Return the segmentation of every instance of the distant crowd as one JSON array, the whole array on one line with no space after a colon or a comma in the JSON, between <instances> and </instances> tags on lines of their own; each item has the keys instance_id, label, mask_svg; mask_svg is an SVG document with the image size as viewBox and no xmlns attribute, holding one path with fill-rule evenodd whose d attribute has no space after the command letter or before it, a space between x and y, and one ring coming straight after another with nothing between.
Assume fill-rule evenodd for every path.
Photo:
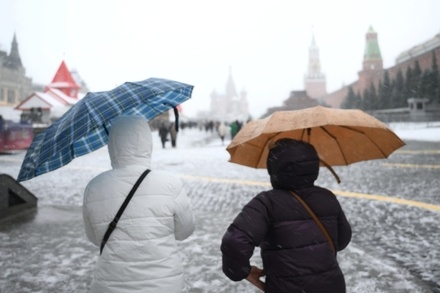
<instances>
[{"instance_id":1,"label":"distant crowd","mask_svg":"<svg viewBox=\"0 0 440 293\"><path fill-rule=\"evenodd\" d=\"M232 140L246 122L241 121L237 120L230 122L212 120L198 121L185 121L179 122L178 128L176 128L176 124L177 123L163 120L159 121L155 121L152 126L152 130L157 130L160 137L163 148L166 148L167 142L170 142L172 148L177 148L177 143L178 133L177 129L184 131L186 129L193 129L195 128L208 133L212 133L216 132L223 143L228 133Z\"/></svg>"}]
</instances>

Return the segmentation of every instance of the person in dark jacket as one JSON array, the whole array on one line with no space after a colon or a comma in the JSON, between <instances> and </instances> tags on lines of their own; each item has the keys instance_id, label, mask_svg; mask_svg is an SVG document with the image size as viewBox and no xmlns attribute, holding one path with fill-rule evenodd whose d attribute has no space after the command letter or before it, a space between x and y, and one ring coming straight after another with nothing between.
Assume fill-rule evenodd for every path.
<instances>
[{"instance_id":1,"label":"person in dark jacket","mask_svg":"<svg viewBox=\"0 0 440 293\"><path fill-rule=\"evenodd\" d=\"M165 144L167 140L168 142L169 127L169 125L165 122L161 122L160 126L159 127L159 135L161 139L161 141L163 148L165 148Z\"/></svg>"},{"instance_id":2,"label":"person in dark jacket","mask_svg":"<svg viewBox=\"0 0 440 293\"><path fill-rule=\"evenodd\" d=\"M233 281L247 280L265 292L345 293L346 289L344 276L337 261L336 252L344 249L350 242L352 233L350 225L336 197L331 191L314 185L314 181L318 178L320 161L315 148L307 142L290 139L280 139L270 149L267 160L267 167L273 189L259 193L245 206L228 228L222 239L221 247L222 257L222 268L225 275ZM334 252L325 235L301 203L289 191L295 191L307 204L320 220L331 238L336 251ZM250 260L257 245L261 248L263 269L250 265ZM259 279L265 275L265 283Z\"/></svg>"}]
</instances>

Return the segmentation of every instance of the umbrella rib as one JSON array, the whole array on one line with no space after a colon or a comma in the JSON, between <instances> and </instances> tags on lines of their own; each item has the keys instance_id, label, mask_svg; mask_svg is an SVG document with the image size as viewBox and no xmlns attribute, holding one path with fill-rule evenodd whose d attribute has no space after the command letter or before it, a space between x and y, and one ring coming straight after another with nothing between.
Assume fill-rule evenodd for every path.
<instances>
[{"instance_id":1,"label":"umbrella rib","mask_svg":"<svg viewBox=\"0 0 440 293\"><path fill-rule=\"evenodd\" d=\"M263 157L264 150L267 146L268 147L269 142L271 142L273 138L280 134L281 133L283 132L278 132L268 138L266 143L264 147L262 149L261 147L261 152L259 154L257 163L255 167L256 169L259 164L260 166L260 163Z\"/></svg>"},{"instance_id":2,"label":"umbrella rib","mask_svg":"<svg viewBox=\"0 0 440 293\"><path fill-rule=\"evenodd\" d=\"M343 158L346 165L348 165L348 162L346 158L344 153L342 151L341 145L339 143L338 139L327 130L324 126L320 126L320 128L332 138L337 144L339 148L340 151L341 149L341 154Z\"/></svg>"},{"instance_id":3,"label":"umbrella rib","mask_svg":"<svg viewBox=\"0 0 440 293\"><path fill-rule=\"evenodd\" d=\"M341 126L341 127L352 131L355 132L365 135L365 137L367 137L370 142L376 146L376 150L377 149L380 151L384 158L388 157L387 156L382 150L376 143L375 141L370 138L368 134L363 131L346 126Z\"/></svg>"},{"instance_id":4,"label":"umbrella rib","mask_svg":"<svg viewBox=\"0 0 440 293\"><path fill-rule=\"evenodd\" d=\"M305 132L305 129L302 129L300 140L303 140Z\"/></svg>"}]
</instances>

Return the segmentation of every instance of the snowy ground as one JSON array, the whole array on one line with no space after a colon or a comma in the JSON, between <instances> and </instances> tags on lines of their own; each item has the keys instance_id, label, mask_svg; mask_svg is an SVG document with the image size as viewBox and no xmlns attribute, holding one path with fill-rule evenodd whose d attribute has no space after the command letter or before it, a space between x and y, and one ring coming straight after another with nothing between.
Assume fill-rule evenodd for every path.
<instances>
[{"instance_id":1,"label":"snowy ground","mask_svg":"<svg viewBox=\"0 0 440 293\"><path fill-rule=\"evenodd\" d=\"M409 123L401 123L395 122L389 124L389 127L394 130L395 133L400 137L405 140L435 141L440 141L440 122L431 122Z\"/></svg>"},{"instance_id":2,"label":"snowy ground","mask_svg":"<svg viewBox=\"0 0 440 293\"><path fill-rule=\"evenodd\" d=\"M367 194L418 201L440 207L439 164L440 156L440 125L431 123L430 125L390 125L408 145L388 159L359 163L350 166L334 168L343 181L338 185L330 173L323 169L316 184L335 190L353 228L353 240L345 251L337 255L346 278L348 292L366 293L385 292L440 292L440 233L438 227L440 220L440 210L372 199L349 197L346 193ZM90 282L90 275L100 250L87 242L82 224L81 212L82 194L86 184L93 176L111 167L105 147L93 153L76 159L66 167L22 183L40 199L37 212L9 219L0 223L0 292L84 292ZM229 139L223 146L217 135L196 130L186 130L179 133L177 149L161 149L158 135L154 132L155 146L152 169L165 169L180 175L186 184L198 222L195 233L180 244L186 275L186 285L188 292L257 292L248 282L233 283L221 273L220 240L227 227L243 205L261 190L270 188L266 171L252 169L227 162L229 157L225 149ZM0 156L0 172L16 177L24 154ZM261 265L257 249L252 262ZM403 163L407 167L395 167Z\"/></svg>"}]
</instances>

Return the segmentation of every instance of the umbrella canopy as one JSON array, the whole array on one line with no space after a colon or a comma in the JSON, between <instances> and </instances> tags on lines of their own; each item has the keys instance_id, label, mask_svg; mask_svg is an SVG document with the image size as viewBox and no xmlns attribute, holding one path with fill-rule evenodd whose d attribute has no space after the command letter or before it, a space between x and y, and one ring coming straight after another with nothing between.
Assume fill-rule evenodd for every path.
<instances>
[{"instance_id":1,"label":"umbrella canopy","mask_svg":"<svg viewBox=\"0 0 440 293\"><path fill-rule=\"evenodd\" d=\"M244 126L231 142L227 148L231 156L229 161L235 163L255 168L266 168L266 161L270 144L281 138L290 138L307 141L315 147L321 160L321 166L340 166L367 160L386 158L394 151L406 144L399 137L382 122L360 110L350 110L326 108L321 106L317 106L295 111L278 111L263 119L251 121Z\"/></svg>"},{"instance_id":2,"label":"umbrella canopy","mask_svg":"<svg viewBox=\"0 0 440 293\"><path fill-rule=\"evenodd\" d=\"M191 97L193 86L170 80L155 78L151 78L146 80L137 82L127 82L109 91L89 93L47 129L35 137L26 154L19 173L17 181L23 181L59 168L69 163L72 159L89 153L98 149L107 144L108 138L108 130L111 126L112 121L119 116L128 116L133 115L142 116L149 120L170 109L176 107Z\"/></svg>"}]
</instances>

